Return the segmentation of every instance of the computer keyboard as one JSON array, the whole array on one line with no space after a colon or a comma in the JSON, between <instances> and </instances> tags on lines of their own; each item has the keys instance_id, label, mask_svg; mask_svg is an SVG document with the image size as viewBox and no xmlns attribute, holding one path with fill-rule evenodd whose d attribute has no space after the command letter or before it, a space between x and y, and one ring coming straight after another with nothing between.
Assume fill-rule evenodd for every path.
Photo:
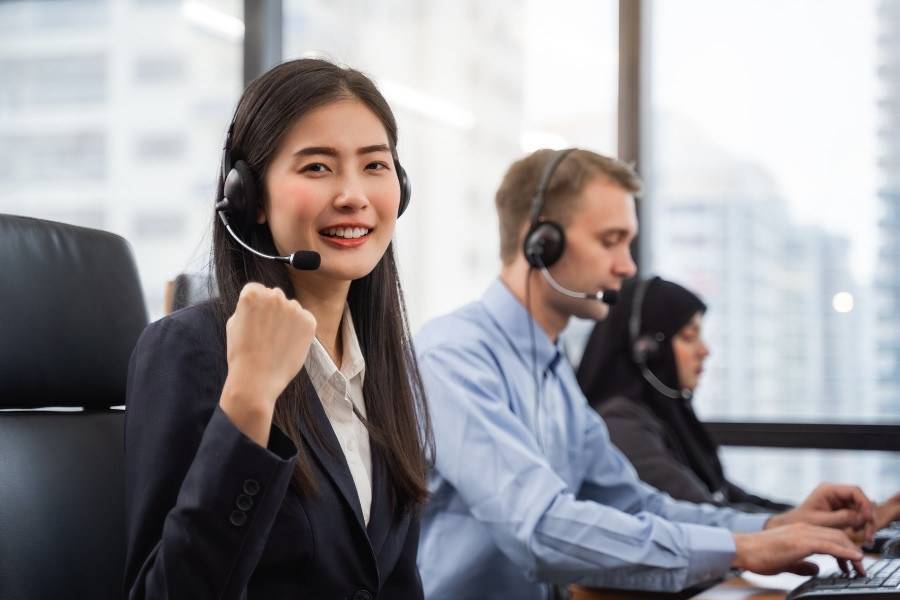
<instances>
[{"instance_id":1,"label":"computer keyboard","mask_svg":"<svg viewBox=\"0 0 900 600\"><path fill-rule=\"evenodd\" d=\"M900 537L900 521L893 521L885 527L875 532L872 542L862 546L862 548L865 552L880 553L882 548L885 543L893 539Z\"/></svg>"},{"instance_id":2,"label":"computer keyboard","mask_svg":"<svg viewBox=\"0 0 900 600\"><path fill-rule=\"evenodd\" d=\"M821 599L838 600L864 599L881 600L889 598L900 599L900 558L887 559L883 558L864 562L867 574L863 577L852 574L835 574L813 577L787 594L786 600L817 600Z\"/></svg>"}]
</instances>

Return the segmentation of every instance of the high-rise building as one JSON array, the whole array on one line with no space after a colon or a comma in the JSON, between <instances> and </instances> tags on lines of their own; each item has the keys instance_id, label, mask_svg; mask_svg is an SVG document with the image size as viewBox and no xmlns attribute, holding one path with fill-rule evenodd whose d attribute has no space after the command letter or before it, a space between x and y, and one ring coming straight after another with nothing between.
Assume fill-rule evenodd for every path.
<instances>
[{"instance_id":1,"label":"high-rise building","mask_svg":"<svg viewBox=\"0 0 900 600\"><path fill-rule=\"evenodd\" d=\"M40 217L112 231L128 239L135 252L151 316L162 314L166 283L197 261L206 261L207 245L202 241L211 219L220 148L231 109L240 89L241 32L226 33L192 12L190 2L111 0L62 0L53 2L0 2L0 178L4 183L0 211ZM202 5L238 25L240 20L224 11L240 4L234 0L221 0Z\"/></svg>"},{"instance_id":2,"label":"high-rise building","mask_svg":"<svg viewBox=\"0 0 900 600\"><path fill-rule=\"evenodd\" d=\"M895 413L900 405L900 0L882 0L878 10L879 34L878 40L879 76L883 93L879 103L880 128L878 132L880 156L879 160L880 182L879 198L880 204L878 267L876 273L877 305L877 389L880 406Z\"/></svg>"}]
</instances>

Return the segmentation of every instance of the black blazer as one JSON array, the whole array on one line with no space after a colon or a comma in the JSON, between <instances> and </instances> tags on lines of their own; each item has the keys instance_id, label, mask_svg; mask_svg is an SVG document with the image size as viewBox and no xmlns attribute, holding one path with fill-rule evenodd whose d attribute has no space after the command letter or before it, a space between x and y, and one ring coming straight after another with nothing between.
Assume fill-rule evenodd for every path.
<instances>
[{"instance_id":1,"label":"black blazer","mask_svg":"<svg viewBox=\"0 0 900 600\"><path fill-rule=\"evenodd\" d=\"M418 546L418 520L408 517L399 523L393 521L383 462L373 451L373 495L369 526L365 526L355 486L343 454L322 449L301 423L301 433L310 451L311 461L320 489L316 496L302 497L288 486L298 450L291 440L273 425L268 448L263 448L239 432L217 405L227 372L224 331L218 326L211 305L203 304L176 312L148 326L137 343L129 366L126 420L126 461L127 549L125 587L128 598L230 598L415 599L424 597L415 560ZM338 444L320 402L314 402L321 427Z\"/></svg>"}]
</instances>

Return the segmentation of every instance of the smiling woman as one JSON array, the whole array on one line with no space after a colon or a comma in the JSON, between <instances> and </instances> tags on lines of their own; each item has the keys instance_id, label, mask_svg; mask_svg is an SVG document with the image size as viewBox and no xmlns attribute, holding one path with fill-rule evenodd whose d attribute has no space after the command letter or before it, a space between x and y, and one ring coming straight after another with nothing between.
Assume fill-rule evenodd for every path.
<instances>
[{"instance_id":1,"label":"smiling woman","mask_svg":"<svg viewBox=\"0 0 900 600\"><path fill-rule=\"evenodd\" d=\"M418 513L426 498L425 470L430 431L420 378L413 359L392 245L395 221L409 201L409 184L396 156L397 127L389 106L369 79L357 71L320 60L304 59L281 64L248 85L235 113L223 159L223 176L217 196L213 251L218 297L169 315L146 328L130 364L126 422L127 496L129 531L126 581L131 597L273 598L299 593L310 597L350 597L360 593L408 598L423 597L415 563L418 540ZM271 257L297 248L321 256L321 267L306 263L301 270Z\"/></svg>"}]
</instances>

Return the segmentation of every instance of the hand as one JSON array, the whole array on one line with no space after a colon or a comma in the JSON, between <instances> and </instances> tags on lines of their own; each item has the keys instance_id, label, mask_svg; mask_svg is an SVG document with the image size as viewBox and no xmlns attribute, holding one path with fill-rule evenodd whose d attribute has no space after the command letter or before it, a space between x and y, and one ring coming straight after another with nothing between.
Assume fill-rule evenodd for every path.
<instances>
[{"instance_id":1,"label":"hand","mask_svg":"<svg viewBox=\"0 0 900 600\"><path fill-rule=\"evenodd\" d=\"M843 572L848 572L847 560L851 563L858 574L865 575L865 569L862 564L863 554L841 530L802 523L793 523L754 533L733 534L737 550L732 566L765 575L771 575L786 571L805 576L818 574L818 565L804 559L813 554L826 554L834 556Z\"/></svg>"},{"instance_id":2,"label":"hand","mask_svg":"<svg viewBox=\"0 0 900 600\"><path fill-rule=\"evenodd\" d=\"M894 521L900 520L900 493L897 493L884 502L876 505L874 509L875 516L874 523L874 527L875 531L887 527ZM857 545L863 545L868 541L864 539L862 530L855 531L849 528L844 530Z\"/></svg>"},{"instance_id":3,"label":"hand","mask_svg":"<svg viewBox=\"0 0 900 600\"><path fill-rule=\"evenodd\" d=\"M316 327L316 318L296 301L287 299L281 289L272 289L251 281L242 289L235 311L226 324L228 373L220 400L220 407L240 431L261 445L267 445L275 404L281 393L300 370L305 362Z\"/></svg>"},{"instance_id":4,"label":"hand","mask_svg":"<svg viewBox=\"0 0 900 600\"><path fill-rule=\"evenodd\" d=\"M867 541L871 540L875 531L874 504L858 487L823 483L818 486L802 504L791 510L774 516L766 523L766 528L801 522L834 528L847 529Z\"/></svg>"},{"instance_id":5,"label":"hand","mask_svg":"<svg viewBox=\"0 0 900 600\"><path fill-rule=\"evenodd\" d=\"M900 493L897 493L884 502L879 504L875 508L875 527L876 531L886 527L892 522L900 519Z\"/></svg>"}]
</instances>

